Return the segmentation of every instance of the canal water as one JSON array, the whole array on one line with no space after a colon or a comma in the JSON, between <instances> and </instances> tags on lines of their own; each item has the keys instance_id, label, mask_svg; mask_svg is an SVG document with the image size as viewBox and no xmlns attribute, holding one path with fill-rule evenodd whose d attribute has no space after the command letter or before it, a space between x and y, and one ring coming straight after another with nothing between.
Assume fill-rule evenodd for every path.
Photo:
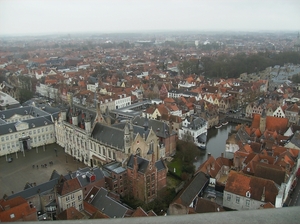
<instances>
[{"instance_id":1,"label":"canal water","mask_svg":"<svg viewBox=\"0 0 300 224\"><path fill-rule=\"evenodd\" d=\"M235 129L236 125L237 124L232 124L230 123L225 126L222 126L220 129L212 128L208 130L206 150L201 150L201 154L197 160L194 164L196 169L207 159L207 154L209 153L216 158L220 157L223 152L225 156L226 139L227 141L228 135L232 129Z\"/></svg>"}]
</instances>

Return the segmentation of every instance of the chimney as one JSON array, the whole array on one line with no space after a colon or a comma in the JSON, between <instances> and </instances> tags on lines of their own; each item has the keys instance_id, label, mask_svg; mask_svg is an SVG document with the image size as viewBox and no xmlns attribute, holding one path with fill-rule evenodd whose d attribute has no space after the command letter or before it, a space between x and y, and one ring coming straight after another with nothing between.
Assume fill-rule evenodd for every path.
<instances>
[{"instance_id":1,"label":"chimney","mask_svg":"<svg viewBox=\"0 0 300 224\"><path fill-rule=\"evenodd\" d=\"M224 153L221 153L221 157L224 158Z\"/></svg>"},{"instance_id":2,"label":"chimney","mask_svg":"<svg viewBox=\"0 0 300 224\"><path fill-rule=\"evenodd\" d=\"M207 155L207 159L209 159L211 155L212 154L208 152Z\"/></svg>"}]
</instances>

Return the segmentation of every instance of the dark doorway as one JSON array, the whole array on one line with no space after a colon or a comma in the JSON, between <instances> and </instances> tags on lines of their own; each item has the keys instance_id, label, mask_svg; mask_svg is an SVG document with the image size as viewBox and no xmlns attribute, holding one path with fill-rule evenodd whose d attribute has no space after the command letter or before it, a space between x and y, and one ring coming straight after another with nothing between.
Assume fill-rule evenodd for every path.
<instances>
[{"instance_id":1,"label":"dark doorway","mask_svg":"<svg viewBox=\"0 0 300 224\"><path fill-rule=\"evenodd\" d=\"M24 151L25 150L28 150L28 147L27 140L23 140L22 142Z\"/></svg>"},{"instance_id":2,"label":"dark doorway","mask_svg":"<svg viewBox=\"0 0 300 224\"><path fill-rule=\"evenodd\" d=\"M94 160L90 159L91 165L92 168L93 166L93 161Z\"/></svg>"}]
</instances>

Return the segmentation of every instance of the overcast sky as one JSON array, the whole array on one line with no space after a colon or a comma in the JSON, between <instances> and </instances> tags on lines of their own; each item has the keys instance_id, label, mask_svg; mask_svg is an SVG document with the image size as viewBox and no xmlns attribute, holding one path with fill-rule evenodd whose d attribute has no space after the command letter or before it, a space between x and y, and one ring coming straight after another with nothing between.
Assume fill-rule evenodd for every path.
<instances>
[{"instance_id":1,"label":"overcast sky","mask_svg":"<svg viewBox=\"0 0 300 224\"><path fill-rule=\"evenodd\" d=\"M240 31L283 30L300 31L300 0L180 0L71 0L0 0L0 35L60 33L87 32L119 32L142 31L159 31L204 30L229 30Z\"/></svg>"}]
</instances>

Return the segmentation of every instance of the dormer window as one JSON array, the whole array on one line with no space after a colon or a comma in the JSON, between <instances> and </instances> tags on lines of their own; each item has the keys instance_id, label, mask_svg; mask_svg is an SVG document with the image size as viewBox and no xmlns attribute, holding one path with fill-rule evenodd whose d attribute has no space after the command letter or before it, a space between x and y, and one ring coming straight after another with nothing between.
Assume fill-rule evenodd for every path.
<instances>
[{"instance_id":1,"label":"dormer window","mask_svg":"<svg viewBox=\"0 0 300 224\"><path fill-rule=\"evenodd\" d=\"M12 130L12 129L10 128L8 129L11 134Z\"/></svg>"},{"instance_id":2,"label":"dormer window","mask_svg":"<svg viewBox=\"0 0 300 224\"><path fill-rule=\"evenodd\" d=\"M250 191L247 191L246 193L246 197L250 198L251 196L251 195Z\"/></svg>"},{"instance_id":3,"label":"dormer window","mask_svg":"<svg viewBox=\"0 0 300 224\"><path fill-rule=\"evenodd\" d=\"M32 123L32 127L35 127L35 125L36 124Z\"/></svg>"}]
</instances>

